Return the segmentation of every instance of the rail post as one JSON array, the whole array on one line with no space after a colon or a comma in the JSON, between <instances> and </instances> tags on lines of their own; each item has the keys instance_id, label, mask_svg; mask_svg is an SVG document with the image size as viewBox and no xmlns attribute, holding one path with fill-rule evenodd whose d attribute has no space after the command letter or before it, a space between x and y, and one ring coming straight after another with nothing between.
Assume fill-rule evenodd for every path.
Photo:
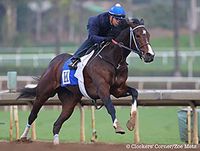
<instances>
[{"instance_id":1,"label":"rail post","mask_svg":"<svg viewBox=\"0 0 200 151\"><path fill-rule=\"evenodd\" d=\"M83 143L85 142L85 117L84 106L79 105L80 113L80 142Z\"/></svg>"},{"instance_id":2,"label":"rail post","mask_svg":"<svg viewBox=\"0 0 200 151\"><path fill-rule=\"evenodd\" d=\"M13 106L10 106L10 121L9 134L10 140L9 138L10 142L13 141Z\"/></svg>"},{"instance_id":3,"label":"rail post","mask_svg":"<svg viewBox=\"0 0 200 151\"><path fill-rule=\"evenodd\" d=\"M37 139L36 132L36 122L35 120L32 124L31 134L31 138L32 140L36 140Z\"/></svg>"},{"instance_id":4,"label":"rail post","mask_svg":"<svg viewBox=\"0 0 200 151\"><path fill-rule=\"evenodd\" d=\"M189 101L189 104L192 109L193 117L192 121L193 119L193 133L192 144L198 144L199 141L198 136L198 115L195 104L193 102Z\"/></svg>"},{"instance_id":5,"label":"rail post","mask_svg":"<svg viewBox=\"0 0 200 151\"><path fill-rule=\"evenodd\" d=\"M198 144L199 140L198 139L198 114L196 110L196 107L194 106L192 108L194 117L193 115L193 118L194 127L193 128L193 144Z\"/></svg>"},{"instance_id":6,"label":"rail post","mask_svg":"<svg viewBox=\"0 0 200 151\"><path fill-rule=\"evenodd\" d=\"M191 108L192 107L188 106L187 115L187 123L188 137L188 144L191 144L192 140L191 142Z\"/></svg>"},{"instance_id":7,"label":"rail post","mask_svg":"<svg viewBox=\"0 0 200 151\"><path fill-rule=\"evenodd\" d=\"M92 135L91 142L97 142L97 133L95 127L95 107L93 106L91 106L91 123L92 131Z\"/></svg>"},{"instance_id":8,"label":"rail post","mask_svg":"<svg viewBox=\"0 0 200 151\"><path fill-rule=\"evenodd\" d=\"M139 114L138 116L139 112L137 111L135 122L134 136L134 142L135 144L139 144L140 140L139 131Z\"/></svg>"}]
</instances>

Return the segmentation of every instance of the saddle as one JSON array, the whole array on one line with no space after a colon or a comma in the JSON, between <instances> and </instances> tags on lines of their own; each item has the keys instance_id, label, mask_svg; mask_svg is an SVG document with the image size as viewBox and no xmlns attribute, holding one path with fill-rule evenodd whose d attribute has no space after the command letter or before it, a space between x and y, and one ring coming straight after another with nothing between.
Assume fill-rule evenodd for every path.
<instances>
[{"instance_id":1,"label":"saddle","mask_svg":"<svg viewBox=\"0 0 200 151\"><path fill-rule=\"evenodd\" d=\"M71 85L78 85L80 90L83 95L84 96L90 99L91 99L88 95L85 88L84 81L83 71L86 65L92 56L96 53L95 57L99 52L100 50L108 44L106 41L105 43L97 44L94 45L88 49L86 54L82 57L80 58L80 62L77 63L77 69L72 69L69 67L68 66L69 63L71 63L71 58L70 58L64 63L62 71L61 82L61 86L64 87Z\"/></svg>"},{"instance_id":2,"label":"saddle","mask_svg":"<svg viewBox=\"0 0 200 151\"><path fill-rule=\"evenodd\" d=\"M86 50L86 53L81 55L82 56L84 56L91 53L93 50L95 53L98 52L100 50L102 50L100 49L104 47L103 46L107 43L103 41L101 44L96 43L87 50L87 48L83 50ZM72 63L71 62L68 66L73 69L77 69L77 64L82 60L79 58L72 59L74 58L71 59Z\"/></svg>"}]
</instances>

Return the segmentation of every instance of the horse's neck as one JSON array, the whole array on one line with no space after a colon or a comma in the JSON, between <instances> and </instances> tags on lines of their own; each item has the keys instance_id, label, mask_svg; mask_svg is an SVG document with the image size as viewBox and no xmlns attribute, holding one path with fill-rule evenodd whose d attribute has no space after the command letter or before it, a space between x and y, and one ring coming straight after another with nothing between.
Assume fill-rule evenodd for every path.
<instances>
[{"instance_id":1,"label":"horse's neck","mask_svg":"<svg viewBox=\"0 0 200 151\"><path fill-rule=\"evenodd\" d=\"M116 39L116 41L122 43L124 46L129 47L131 46L129 46L130 44L130 31L129 27L127 28L122 32L120 34ZM122 50L122 54L125 61L126 59L130 53L130 51L126 49L120 49Z\"/></svg>"},{"instance_id":2,"label":"horse's neck","mask_svg":"<svg viewBox=\"0 0 200 151\"><path fill-rule=\"evenodd\" d=\"M106 60L106 61L111 63L112 64L116 67L119 63L122 57L122 52L120 48L116 45L115 45L112 43L107 47L105 49L101 54L104 60Z\"/></svg>"},{"instance_id":3,"label":"horse's neck","mask_svg":"<svg viewBox=\"0 0 200 151\"><path fill-rule=\"evenodd\" d=\"M117 45L113 43L112 43L107 47L105 47L105 49L101 54L104 59L111 63L116 67L121 63L126 61L127 56L130 54L130 51L127 50L123 48L121 48ZM129 47L129 28L127 28L121 32L117 37L115 40L118 42L122 43L127 47Z\"/></svg>"},{"instance_id":4,"label":"horse's neck","mask_svg":"<svg viewBox=\"0 0 200 151\"><path fill-rule=\"evenodd\" d=\"M130 40L129 42L130 38L130 28L129 27L124 30L117 36L116 41L119 42L123 43L123 45L126 45L124 46L129 47L129 44Z\"/></svg>"}]
</instances>

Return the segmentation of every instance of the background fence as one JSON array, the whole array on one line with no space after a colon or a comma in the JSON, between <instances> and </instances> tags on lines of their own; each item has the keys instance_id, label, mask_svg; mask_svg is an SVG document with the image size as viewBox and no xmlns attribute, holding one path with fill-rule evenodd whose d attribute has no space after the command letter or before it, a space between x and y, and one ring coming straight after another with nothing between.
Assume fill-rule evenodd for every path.
<instances>
[{"instance_id":1,"label":"background fence","mask_svg":"<svg viewBox=\"0 0 200 151\"><path fill-rule=\"evenodd\" d=\"M18 74L27 75L36 75L38 74L31 70L33 70L33 69L37 70L36 69L40 70L40 74L41 74L43 70L47 67L50 60L54 58L55 54L54 53L42 52L43 53L38 52L38 53L29 54L27 53L0 54L0 62L1 76L7 70L17 70ZM161 52L156 52L156 57L154 62L150 64L145 64L141 61L139 59L135 54L131 54L128 58L129 68L129 75L136 75L134 76L143 75L148 76L152 75L156 76L161 75L168 75L172 74L173 70L173 66L175 58L175 55L173 51L163 51ZM200 51L192 51L192 53L188 51L181 51L179 52L180 64L180 68L183 73L184 76L192 77L193 76L199 76L200 72L198 65L200 64ZM26 71L28 72L24 72L24 70Z\"/></svg>"},{"instance_id":2,"label":"background fence","mask_svg":"<svg viewBox=\"0 0 200 151\"><path fill-rule=\"evenodd\" d=\"M188 141L189 143L193 142L194 144L198 144L199 141L198 136L198 115L195 107L200 105L200 90L142 90L144 91L139 91L138 101L138 105L141 106L191 106L193 113L193 118L192 120L190 116L188 121L193 121L193 127L192 129L190 123L188 123ZM15 93L0 93L0 105L31 105L33 100L31 99L25 99L17 101L15 100L16 98L19 94ZM84 112L84 108L80 107L81 116L80 123L80 141L83 142L85 141L85 131ZM115 105L122 106L130 106L131 104L131 99L130 97L126 97L124 98L116 99L112 98L114 106ZM134 133L134 143L139 143L140 139L139 134L139 129L138 120L136 120L136 125ZM60 102L59 102L57 97L54 97L50 99L44 104L49 105L60 105ZM84 106L92 105L91 101L87 99L82 99L82 103L80 103ZM18 134L16 135L19 139L19 127L18 125L19 121L17 121L17 115L14 116L14 117L17 130ZM11 125L13 119L12 117L13 111L12 107L11 109ZM93 114L91 121L92 119L92 123L95 123L95 119ZM95 128L95 124L92 124L92 129L94 132ZM97 101L97 105L101 105L102 103L101 101ZM10 130L10 134L12 137L12 124ZM36 139L36 134L32 134L35 136L32 138ZM16 110L16 114L18 114ZM96 134L92 134L92 136L94 135Z\"/></svg>"}]
</instances>

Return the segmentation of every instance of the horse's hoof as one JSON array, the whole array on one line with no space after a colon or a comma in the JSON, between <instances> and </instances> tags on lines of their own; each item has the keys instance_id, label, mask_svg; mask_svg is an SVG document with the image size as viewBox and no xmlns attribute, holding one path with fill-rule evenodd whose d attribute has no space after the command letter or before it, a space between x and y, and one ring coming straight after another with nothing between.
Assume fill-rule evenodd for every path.
<instances>
[{"instance_id":1,"label":"horse's hoof","mask_svg":"<svg viewBox=\"0 0 200 151\"><path fill-rule=\"evenodd\" d=\"M59 141L55 141L54 139L53 144L55 145L59 145Z\"/></svg>"},{"instance_id":2,"label":"horse's hoof","mask_svg":"<svg viewBox=\"0 0 200 151\"><path fill-rule=\"evenodd\" d=\"M16 141L17 142L28 143L32 143L33 142L30 138L24 137L21 138Z\"/></svg>"},{"instance_id":3,"label":"horse's hoof","mask_svg":"<svg viewBox=\"0 0 200 151\"><path fill-rule=\"evenodd\" d=\"M116 127L114 127L115 129L115 133L120 134L125 134L125 131L124 130L120 125L118 121L116 124Z\"/></svg>"},{"instance_id":4,"label":"horse's hoof","mask_svg":"<svg viewBox=\"0 0 200 151\"><path fill-rule=\"evenodd\" d=\"M125 134L125 131L122 129L117 129L114 131L118 134Z\"/></svg>"},{"instance_id":5,"label":"horse's hoof","mask_svg":"<svg viewBox=\"0 0 200 151\"><path fill-rule=\"evenodd\" d=\"M96 141L97 143L97 132L95 130L92 134L91 142L95 143Z\"/></svg>"},{"instance_id":6,"label":"horse's hoof","mask_svg":"<svg viewBox=\"0 0 200 151\"><path fill-rule=\"evenodd\" d=\"M55 145L59 145L59 138L58 137L54 137L53 144Z\"/></svg>"},{"instance_id":7,"label":"horse's hoof","mask_svg":"<svg viewBox=\"0 0 200 151\"><path fill-rule=\"evenodd\" d=\"M133 130L135 126L135 124L130 120L128 120L126 125L129 130L132 131L133 131Z\"/></svg>"},{"instance_id":8,"label":"horse's hoof","mask_svg":"<svg viewBox=\"0 0 200 151\"><path fill-rule=\"evenodd\" d=\"M128 120L126 125L129 130L132 131L133 131L134 127L135 127L136 113L135 111L133 114L132 112L132 114L129 120Z\"/></svg>"}]
</instances>

